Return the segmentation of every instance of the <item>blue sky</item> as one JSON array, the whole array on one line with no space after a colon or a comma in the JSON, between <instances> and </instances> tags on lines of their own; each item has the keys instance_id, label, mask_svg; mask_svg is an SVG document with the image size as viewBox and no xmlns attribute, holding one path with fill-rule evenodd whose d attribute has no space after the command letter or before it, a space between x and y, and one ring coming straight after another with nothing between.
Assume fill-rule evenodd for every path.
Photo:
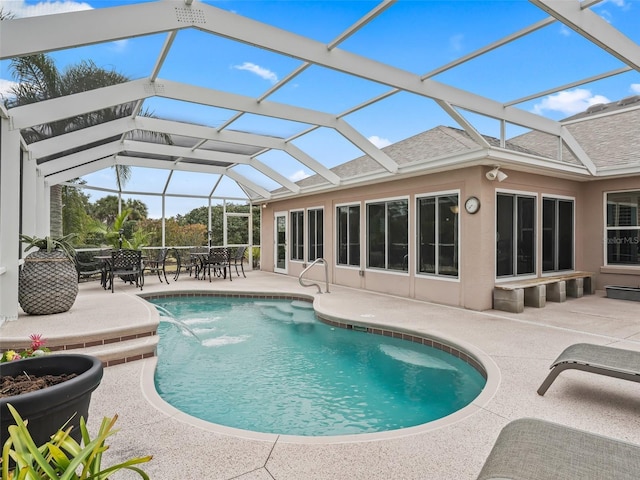
<instances>
[{"instance_id":1,"label":"blue sky","mask_svg":"<svg viewBox=\"0 0 640 480\"><path fill-rule=\"evenodd\" d=\"M400 0L343 43L339 48L421 75L547 17L545 13L525 0L495 1L436 1ZM515 42L432 78L502 102L506 102L624 66L576 33L556 22ZM193 30L180 31L159 77L257 97L300 65L300 61ZM229 0L204 2L326 43L331 41L379 3L370 1ZM401 92L344 118L379 147L388 145L439 125L458 125L431 100ZM388 91L388 87L318 67L311 67L267 99L337 114ZM148 77L166 36L162 34L52 53L60 69L88 58L103 68L113 68L133 79ZM640 74L631 72L524 103L518 107L558 120L579 112L593 104L618 100L640 92ZM333 131L321 129L293 142L299 147L329 167L359 157L362 153ZM157 98L144 104L159 117L218 126L230 118L233 112ZM104 8L140 1L48 1L0 0L3 9L20 17L91 8ZM606 0L592 9L635 42L640 44L640 0ZM244 116L229 128L287 137L306 128L302 124ZM270 153L259 158L294 181L312 173L307 168L282 154ZM209 194L212 178L175 175L169 190L174 193ZM148 170L135 173L127 188L133 191L149 191L149 184L165 185L166 172ZM171 200L166 201L168 217L204 204L202 200ZM498 122L475 115L466 115L482 133L499 137ZM86 177L93 186L114 186L112 171L101 171ZM12 80L7 61L0 62L0 93L5 93ZM155 217L161 215L159 198L141 197ZM241 172L269 188L278 186L252 171ZM231 183L223 187L227 195L241 194ZM93 191L92 201L105 194ZM507 131L508 136L521 132L516 128Z\"/></svg>"}]
</instances>

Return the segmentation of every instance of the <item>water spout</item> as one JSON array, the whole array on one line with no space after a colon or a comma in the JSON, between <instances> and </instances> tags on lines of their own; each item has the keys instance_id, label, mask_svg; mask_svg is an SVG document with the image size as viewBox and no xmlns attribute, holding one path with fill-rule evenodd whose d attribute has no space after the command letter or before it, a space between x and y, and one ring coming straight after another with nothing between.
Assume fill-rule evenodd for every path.
<instances>
[{"instance_id":1,"label":"water spout","mask_svg":"<svg viewBox=\"0 0 640 480\"><path fill-rule=\"evenodd\" d=\"M156 309L165 315L160 315L160 321L172 324L176 326L184 333L186 332L189 335L193 337L200 342L203 342L198 336L188 325L181 321L174 318L170 311L163 307L155 304Z\"/></svg>"}]
</instances>

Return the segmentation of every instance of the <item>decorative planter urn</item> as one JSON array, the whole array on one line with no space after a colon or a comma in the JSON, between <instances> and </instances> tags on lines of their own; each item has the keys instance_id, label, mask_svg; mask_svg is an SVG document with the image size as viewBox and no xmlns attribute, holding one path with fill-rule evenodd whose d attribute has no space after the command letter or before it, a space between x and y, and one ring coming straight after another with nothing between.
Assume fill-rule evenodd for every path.
<instances>
[{"instance_id":1,"label":"decorative planter urn","mask_svg":"<svg viewBox=\"0 0 640 480\"><path fill-rule=\"evenodd\" d=\"M77 272L74 264L62 250L55 250L48 252L40 250L29 254L25 260L19 276L19 304L26 314L43 315L59 313L67 311L71 308L78 294Z\"/></svg>"},{"instance_id":2,"label":"decorative planter urn","mask_svg":"<svg viewBox=\"0 0 640 480\"><path fill-rule=\"evenodd\" d=\"M71 418L67 426L73 426L71 435L77 442L81 441L79 425L80 417L88 418L88 412L91 395L100 383L103 375L103 367L101 361L93 356L78 354L50 354L43 356L8 362L0 363L0 376L15 376L23 373L34 376L70 374L75 373L76 377L58 384L35 391L18 395L0 398L0 446L8 439L8 427L15 423L6 404L12 404L23 419L28 420L28 429L36 444L41 446Z\"/></svg>"}]
</instances>

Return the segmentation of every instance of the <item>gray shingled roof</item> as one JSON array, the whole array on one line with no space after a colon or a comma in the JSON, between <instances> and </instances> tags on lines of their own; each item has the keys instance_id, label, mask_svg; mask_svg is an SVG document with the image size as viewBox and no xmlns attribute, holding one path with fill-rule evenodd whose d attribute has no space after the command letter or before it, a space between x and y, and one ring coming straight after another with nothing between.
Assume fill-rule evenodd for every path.
<instances>
[{"instance_id":1,"label":"gray shingled roof","mask_svg":"<svg viewBox=\"0 0 640 480\"><path fill-rule=\"evenodd\" d=\"M607 108L597 109L590 113L584 112L564 120L566 127L598 168L640 164L640 106L630 109L626 106L618 106L616 102L612 102ZM550 158L554 158L557 150L557 142L553 137L537 132L530 132L511 139L512 143L537 151L540 155ZM563 161L574 164L578 162L565 146L563 149Z\"/></svg>"},{"instance_id":2,"label":"gray shingled roof","mask_svg":"<svg viewBox=\"0 0 640 480\"><path fill-rule=\"evenodd\" d=\"M630 97L623 101L591 107L586 111L563 120L567 128L576 139L597 167L605 167L631 165L640 165L640 95L637 102L630 101L636 97ZM458 155L482 148L463 130L446 126L439 126L383 148L384 152L401 166ZM505 148L513 151L552 159L556 159L558 141L556 137L536 131L531 131L506 141ZM385 171L377 162L365 155L330 169L344 180L358 175L375 173ZM326 184L326 180L317 174L296 182L301 188ZM568 148L564 147L562 161L576 165L581 164L571 153ZM500 147L500 139L488 136L482 136L492 147ZM285 189L276 189L274 193L283 192Z\"/></svg>"}]
</instances>

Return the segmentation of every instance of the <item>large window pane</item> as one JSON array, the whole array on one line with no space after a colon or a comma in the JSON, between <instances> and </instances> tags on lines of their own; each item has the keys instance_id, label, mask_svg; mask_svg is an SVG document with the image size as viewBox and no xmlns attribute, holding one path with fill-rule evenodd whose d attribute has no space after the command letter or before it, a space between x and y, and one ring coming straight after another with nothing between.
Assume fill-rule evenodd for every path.
<instances>
[{"instance_id":1,"label":"large window pane","mask_svg":"<svg viewBox=\"0 0 640 480\"><path fill-rule=\"evenodd\" d=\"M310 209L308 212L309 246L308 261L311 262L319 258L323 258L323 209Z\"/></svg>"},{"instance_id":2,"label":"large window pane","mask_svg":"<svg viewBox=\"0 0 640 480\"><path fill-rule=\"evenodd\" d=\"M573 260L574 256L574 201L558 200L558 259L557 270L570 270L574 268Z\"/></svg>"},{"instance_id":3,"label":"large window pane","mask_svg":"<svg viewBox=\"0 0 640 480\"><path fill-rule=\"evenodd\" d=\"M606 234L607 250L607 264L632 265L639 265L640 259L640 191L632 191L630 192L619 192L607 194L607 230Z\"/></svg>"},{"instance_id":4,"label":"large window pane","mask_svg":"<svg viewBox=\"0 0 640 480\"><path fill-rule=\"evenodd\" d=\"M517 248L518 253L517 272L518 275L535 273L535 199L531 197L517 197L517 223L518 227L517 232L518 243Z\"/></svg>"},{"instance_id":5,"label":"large window pane","mask_svg":"<svg viewBox=\"0 0 640 480\"><path fill-rule=\"evenodd\" d=\"M403 200L392 201L367 204L367 251L368 257L367 266L371 268L381 268L393 270L408 270L408 200Z\"/></svg>"},{"instance_id":6,"label":"large window pane","mask_svg":"<svg viewBox=\"0 0 640 480\"><path fill-rule=\"evenodd\" d=\"M420 198L417 202L418 225L417 225L419 244L417 264L418 272L423 273L458 276L458 218L459 208L457 195L447 195L445 196Z\"/></svg>"},{"instance_id":7,"label":"large window pane","mask_svg":"<svg viewBox=\"0 0 640 480\"><path fill-rule=\"evenodd\" d=\"M360 266L360 243L359 239L360 235L360 207L356 205L352 206L345 206L337 207L337 264L341 265Z\"/></svg>"},{"instance_id":8,"label":"large window pane","mask_svg":"<svg viewBox=\"0 0 640 480\"><path fill-rule=\"evenodd\" d=\"M408 203L405 199L401 201L396 201L388 202L387 206L388 222L388 257L387 268L394 270L408 270Z\"/></svg>"},{"instance_id":9,"label":"large window pane","mask_svg":"<svg viewBox=\"0 0 640 480\"><path fill-rule=\"evenodd\" d=\"M424 198L418 199L418 236L419 240L418 263L418 272L423 273L436 274L436 223L435 206L436 200L433 198Z\"/></svg>"},{"instance_id":10,"label":"large window pane","mask_svg":"<svg viewBox=\"0 0 640 480\"><path fill-rule=\"evenodd\" d=\"M386 230L385 207L385 203L367 204L367 233L368 237L367 252L368 250L367 266L371 268L385 268L386 261L385 257L386 243Z\"/></svg>"},{"instance_id":11,"label":"large window pane","mask_svg":"<svg viewBox=\"0 0 640 480\"><path fill-rule=\"evenodd\" d=\"M496 266L497 276L509 276L514 274L514 249L513 245L514 241L514 197L510 195L497 195L497 225Z\"/></svg>"},{"instance_id":12,"label":"large window pane","mask_svg":"<svg viewBox=\"0 0 640 480\"><path fill-rule=\"evenodd\" d=\"M291 259L302 261L304 260L304 211L296 211L291 213Z\"/></svg>"}]
</instances>

